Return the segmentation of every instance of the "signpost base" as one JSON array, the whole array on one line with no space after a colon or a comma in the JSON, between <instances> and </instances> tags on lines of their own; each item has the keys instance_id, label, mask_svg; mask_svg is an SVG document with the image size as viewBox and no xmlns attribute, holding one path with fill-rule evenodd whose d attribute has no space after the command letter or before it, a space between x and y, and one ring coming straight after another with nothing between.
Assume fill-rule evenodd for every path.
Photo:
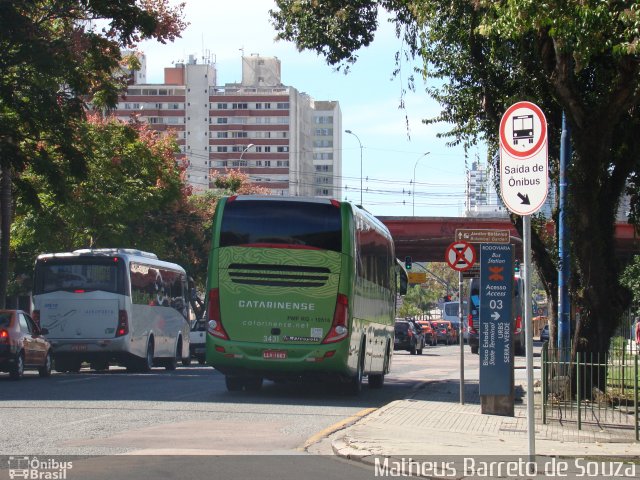
<instances>
[{"instance_id":1,"label":"signpost base","mask_svg":"<svg viewBox=\"0 0 640 480\"><path fill-rule=\"evenodd\" d=\"M485 395L481 396L481 413L485 414L514 417L514 394L513 392L509 395Z\"/></svg>"}]
</instances>

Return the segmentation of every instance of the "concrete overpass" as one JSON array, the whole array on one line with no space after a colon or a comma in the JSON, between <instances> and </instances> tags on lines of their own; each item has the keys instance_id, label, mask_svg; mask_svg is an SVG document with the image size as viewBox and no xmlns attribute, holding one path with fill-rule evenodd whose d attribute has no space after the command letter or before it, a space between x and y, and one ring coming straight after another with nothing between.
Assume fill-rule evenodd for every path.
<instances>
[{"instance_id":1,"label":"concrete overpass","mask_svg":"<svg viewBox=\"0 0 640 480\"><path fill-rule=\"evenodd\" d=\"M444 262L446 249L453 242L456 229L483 229L510 230L511 242L516 248L516 258L522 259L522 241L519 234L508 218L436 217L402 217L382 216L377 218L385 224L393 236L396 248L396 256L401 259L410 255L414 261L425 262ZM635 234L634 227L626 223L616 223L616 252L618 257L627 258L635 254L640 254L640 239ZM548 231L552 234L554 226L550 222L547 226Z\"/></svg>"}]
</instances>

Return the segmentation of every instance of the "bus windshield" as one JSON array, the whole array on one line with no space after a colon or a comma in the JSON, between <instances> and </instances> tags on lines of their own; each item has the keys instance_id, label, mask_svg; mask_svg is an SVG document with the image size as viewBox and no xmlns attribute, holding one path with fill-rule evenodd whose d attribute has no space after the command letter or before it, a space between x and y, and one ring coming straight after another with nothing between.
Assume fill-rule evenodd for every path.
<instances>
[{"instance_id":1,"label":"bus windshield","mask_svg":"<svg viewBox=\"0 0 640 480\"><path fill-rule=\"evenodd\" d=\"M342 237L340 209L329 203L308 202L301 208L300 202L278 201L264 201L244 200L227 202L225 206L220 235L220 247L239 246L294 246L340 252L342 248Z\"/></svg>"},{"instance_id":2,"label":"bus windshield","mask_svg":"<svg viewBox=\"0 0 640 480\"><path fill-rule=\"evenodd\" d=\"M99 290L107 292L121 294L125 294L122 260L114 257L99 258L50 259L40 262L36 266L34 290L34 294L42 294L57 291L92 291Z\"/></svg>"}]
</instances>

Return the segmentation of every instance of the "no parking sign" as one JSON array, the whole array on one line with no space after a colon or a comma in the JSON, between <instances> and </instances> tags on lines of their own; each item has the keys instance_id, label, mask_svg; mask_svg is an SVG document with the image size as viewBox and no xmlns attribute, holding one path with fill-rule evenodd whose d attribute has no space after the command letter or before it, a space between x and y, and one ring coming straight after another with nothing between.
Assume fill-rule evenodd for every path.
<instances>
[{"instance_id":1,"label":"no parking sign","mask_svg":"<svg viewBox=\"0 0 640 480\"><path fill-rule=\"evenodd\" d=\"M469 243L462 241L458 241L451 244L447 249L445 256L445 258L450 267L455 270L460 272L468 270L473 266L476 260L476 253L474 247Z\"/></svg>"}]
</instances>

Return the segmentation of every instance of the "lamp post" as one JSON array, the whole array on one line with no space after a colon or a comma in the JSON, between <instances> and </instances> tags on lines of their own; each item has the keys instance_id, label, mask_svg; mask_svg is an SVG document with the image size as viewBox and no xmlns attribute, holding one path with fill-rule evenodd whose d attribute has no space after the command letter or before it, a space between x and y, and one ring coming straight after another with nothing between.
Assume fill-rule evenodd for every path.
<instances>
[{"instance_id":1,"label":"lamp post","mask_svg":"<svg viewBox=\"0 0 640 480\"><path fill-rule=\"evenodd\" d=\"M362 144L358 136L350 130L348 128L345 132L354 136L355 136L359 143L360 149L360 206L362 206L363 202L362 194L363 190L362 182L363 178L362 163Z\"/></svg>"},{"instance_id":2,"label":"lamp post","mask_svg":"<svg viewBox=\"0 0 640 480\"><path fill-rule=\"evenodd\" d=\"M245 147L241 153L239 160L240 162L242 159L244 154L251 148L255 146L252 142Z\"/></svg>"},{"instance_id":3,"label":"lamp post","mask_svg":"<svg viewBox=\"0 0 640 480\"><path fill-rule=\"evenodd\" d=\"M422 154L416 161L414 165L413 182L412 204L412 216L415 216L415 194L416 172L416 168L419 161L424 157L429 154L431 153L429 152L425 152L427 153Z\"/></svg>"}]
</instances>

